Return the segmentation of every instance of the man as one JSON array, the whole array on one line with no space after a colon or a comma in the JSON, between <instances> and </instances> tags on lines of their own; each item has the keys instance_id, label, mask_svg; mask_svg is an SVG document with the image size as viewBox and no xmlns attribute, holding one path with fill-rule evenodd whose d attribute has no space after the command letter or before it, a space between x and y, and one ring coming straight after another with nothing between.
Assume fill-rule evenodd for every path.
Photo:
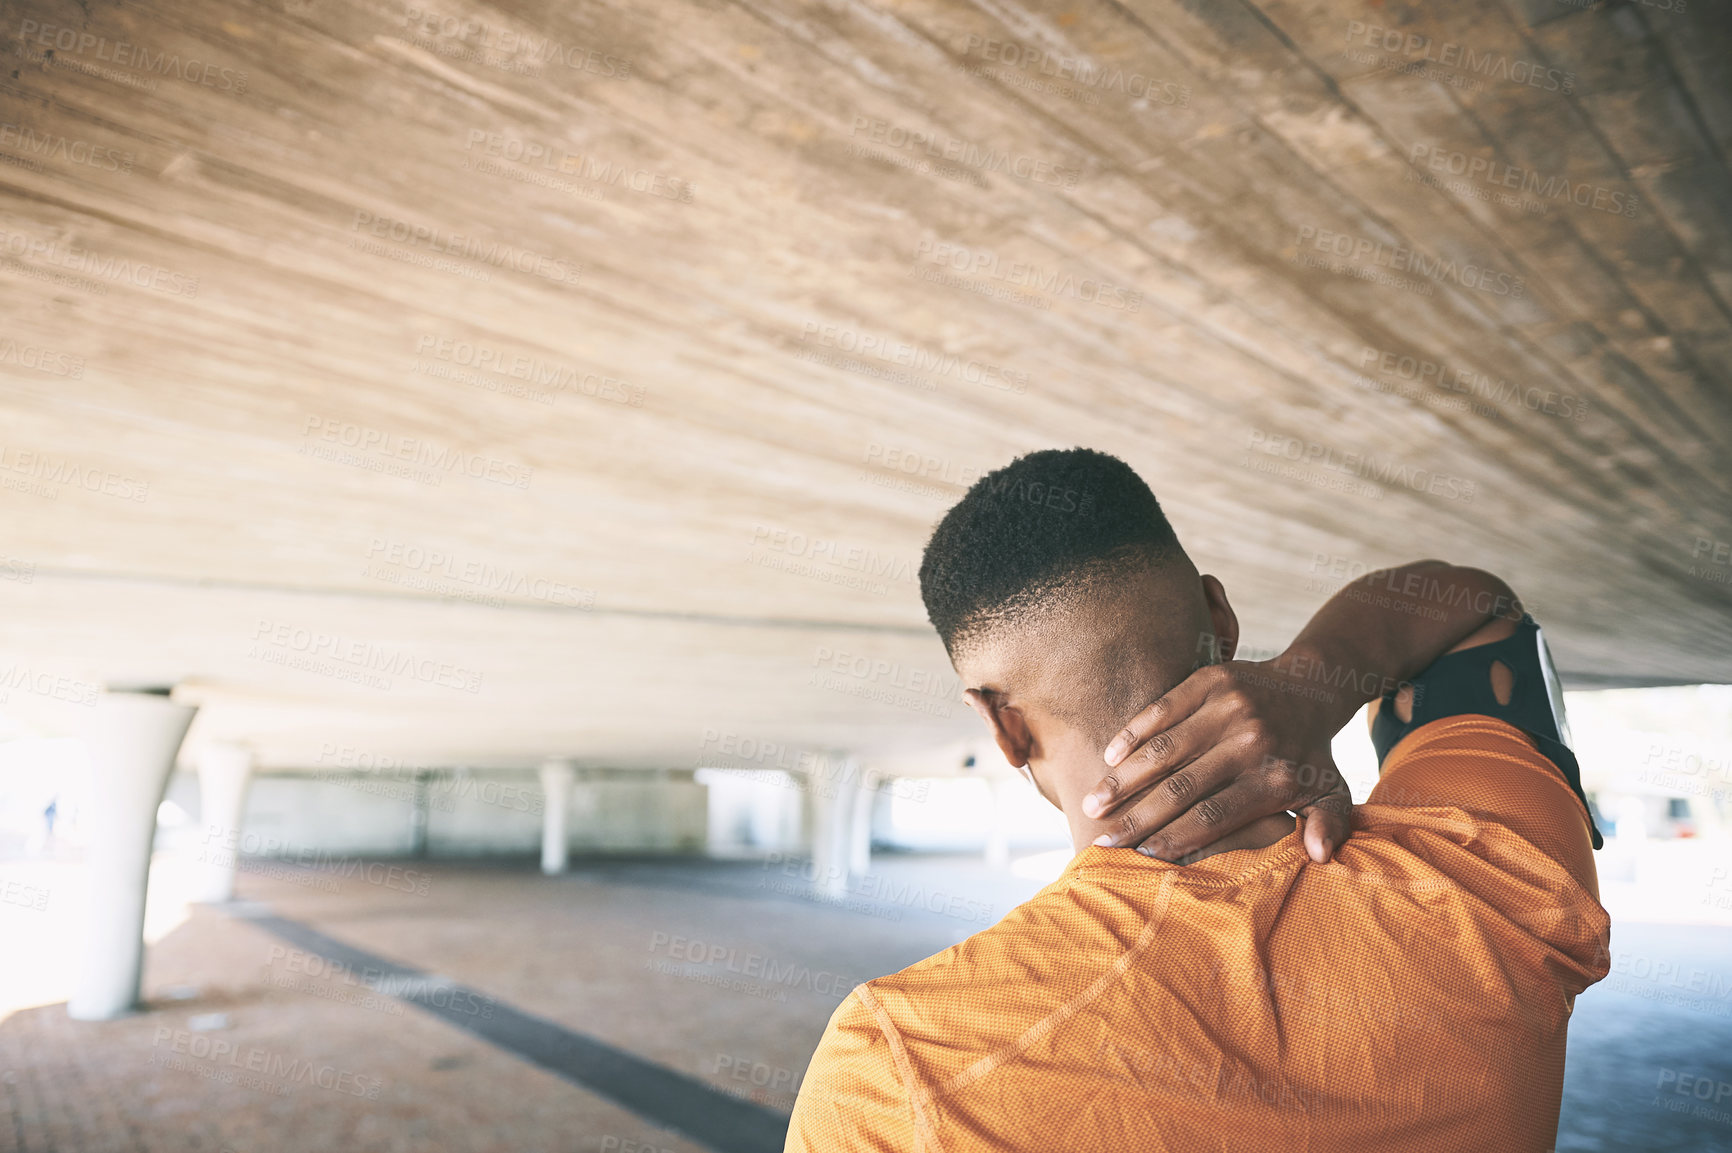
<instances>
[{"instance_id":1,"label":"man","mask_svg":"<svg viewBox=\"0 0 1732 1153\"><path fill-rule=\"evenodd\" d=\"M1061 878L993 927L900 973L859 986L836 1011L807 1071L790 1125L788 1150L1017 1150L1071 1153L1089 1150L1550 1150L1559 1118L1566 1028L1575 995L1607 973L1608 918L1598 902L1589 819L1560 728L1542 711L1544 669L1513 593L1492 575L1429 561L1373 575L1342 589L1274 662L1231 662L1239 627L1220 581L1197 573L1141 478L1116 458L1081 449L1031 454L982 479L937 527L921 567L922 596L971 701L1004 752L1065 815L1079 852ZM1328 741L1362 705L1376 698L1386 758L1369 802L1353 810L1350 840L1335 801Z\"/></svg>"}]
</instances>

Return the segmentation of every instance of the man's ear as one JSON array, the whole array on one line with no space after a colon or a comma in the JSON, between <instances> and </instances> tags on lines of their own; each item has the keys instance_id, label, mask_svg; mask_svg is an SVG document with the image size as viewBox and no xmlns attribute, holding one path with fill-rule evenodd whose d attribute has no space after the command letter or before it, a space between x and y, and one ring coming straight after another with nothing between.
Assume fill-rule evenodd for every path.
<instances>
[{"instance_id":1,"label":"man's ear","mask_svg":"<svg viewBox=\"0 0 1732 1153\"><path fill-rule=\"evenodd\" d=\"M1201 580L1210 618L1218 661L1223 662L1233 659L1239 638L1239 623L1221 580L1211 575L1203 574Z\"/></svg>"},{"instance_id":2,"label":"man's ear","mask_svg":"<svg viewBox=\"0 0 1732 1153\"><path fill-rule=\"evenodd\" d=\"M990 729L998 746L1010 765L1019 769L1028 765L1033 745L1033 737L1020 710L1014 706L1001 705L976 689L971 688L964 691L965 698Z\"/></svg>"}]
</instances>

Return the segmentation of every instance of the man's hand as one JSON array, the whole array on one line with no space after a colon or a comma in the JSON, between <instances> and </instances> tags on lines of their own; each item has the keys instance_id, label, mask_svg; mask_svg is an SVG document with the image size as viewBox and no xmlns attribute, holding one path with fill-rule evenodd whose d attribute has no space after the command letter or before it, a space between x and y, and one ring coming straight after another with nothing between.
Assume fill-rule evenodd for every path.
<instances>
[{"instance_id":1,"label":"man's hand","mask_svg":"<svg viewBox=\"0 0 1732 1153\"><path fill-rule=\"evenodd\" d=\"M1203 667L1134 718L1105 751L1105 762L1113 769L1083 802L1084 815L1097 818L1117 817L1117 829L1096 843L1127 847L1174 862L1262 818L1290 810L1304 819L1303 840L1312 861L1326 863L1349 834L1351 794L1332 760L1331 739L1360 704L1301 674L1305 660L1291 651L1269 662L1234 661Z\"/></svg>"},{"instance_id":2,"label":"man's hand","mask_svg":"<svg viewBox=\"0 0 1732 1153\"><path fill-rule=\"evenodd\" d=\"M1454 646L1493 621L1521 621L1522 606L1506 582L1483 570L1426 560L1366 574L1335 592L1283 654L1268 662L1234 662L1203 667L1137 716L1106 750L1105 763L1113 769L1082 804L1086 817L1117 817L1118 829L1109 842L1173 862L1264 817L1292 809L1304 819L1303 841L1313 861L1326 862L1350 833L1350 793L1331 759L1331 739L1362 705L1398 689Z\"/></svg>"}]
</instances>

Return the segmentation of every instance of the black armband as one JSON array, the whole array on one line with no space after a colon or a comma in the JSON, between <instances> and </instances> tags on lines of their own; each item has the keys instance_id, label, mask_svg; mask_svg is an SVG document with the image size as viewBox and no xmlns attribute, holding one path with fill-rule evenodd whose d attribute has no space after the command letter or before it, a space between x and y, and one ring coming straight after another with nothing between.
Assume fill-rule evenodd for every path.
<instances>
[{"instance_id":1,"label":"black armband","mask_svg":"<svg viewBox=\"0 0 1732 1153\"><path fill-rule=\"evenodd\" d=\"M1593 849L1600 849L1604 842L1581 784L1579 765L1574 757L1560 684L1542 633L1531 615L1524 614L1521 624L1509 638L1441 656L1410 682L1413 689L1411 720L1404 723L1394 713L1394 692L1385 693L1371 730L1380 767L1392 749L1410 732L1433 721L1457 715L1485 715L1508 723L1533 739L1539 751L1558 768L1587 811ZM1510 703L1500 704L1492 688L1491 666L1501 662L1514 674Z\"/></svg>"}]
</instances>

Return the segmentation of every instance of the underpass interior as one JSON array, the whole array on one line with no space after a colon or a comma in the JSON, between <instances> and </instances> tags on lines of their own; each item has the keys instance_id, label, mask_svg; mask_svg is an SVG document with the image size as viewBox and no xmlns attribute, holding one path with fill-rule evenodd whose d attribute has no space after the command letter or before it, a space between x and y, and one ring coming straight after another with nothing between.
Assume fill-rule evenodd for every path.
<instances>
[{"instance_id":1,"label":"underpass interior","mask_svg":"<svg viewBox=\"0 0 1732 1153\"><path fill-rule=\"evenodd\" d=\"M0 1150L751 1150L775 1148L822 1027L851 988L968 938L1050 882L1072 855L1064 823L986 740L919 599L920 554L937 519L984 474L1033 449L1086 445L1119 455L1149 481L1198 566L1222 579L1244 625L1241 658L1273 658L1329 594L1375 568L1432 555L1499 573L1546 627L1606 846L1596 857L1613 929L1612 974L1576 1005L1558 1150L1732 1149L1732 185L1732 23L1722 7L1675 0L1058 4L732 0L336 4L335 0L22 0L0 34L0 1042ZM1361 801L1377 775L1362 726L1347 727L1335 755Z\"/></svg>"}]
</instances>

